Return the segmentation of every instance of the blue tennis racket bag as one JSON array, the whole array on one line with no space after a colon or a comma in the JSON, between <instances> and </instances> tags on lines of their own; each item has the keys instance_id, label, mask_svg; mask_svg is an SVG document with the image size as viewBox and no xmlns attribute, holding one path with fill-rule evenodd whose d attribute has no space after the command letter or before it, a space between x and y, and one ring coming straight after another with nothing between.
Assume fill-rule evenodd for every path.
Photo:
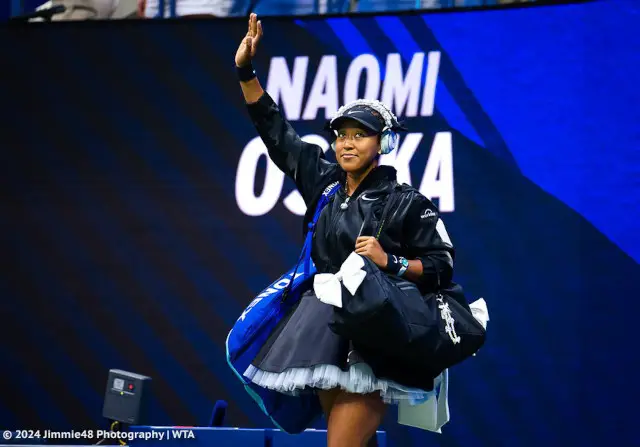
<instances>
[{"instance_id":1,"label":"blue tennis racket bag","mask_svg":"<svg viewBox=\"0 0 640 447\"><path fill-rule=\"evenodd\" d=\"M276 391L263 388L253 383L243 375L277 325L300 299L301 295L311 287L316 270L311 258L312 237L319 214L340 186L338 181L327 186L319 200L313 217L310 223L301 255L296 266L266 288L253 300L240 316L227 336L226 345L227 362L236 375L240 379L249 395L257 402L263 412L270 417L276 427L290 434L303 432L321 413L321 408L316 395L302 394L298 396L291 396Z\"/></svg>"}]
</instances>

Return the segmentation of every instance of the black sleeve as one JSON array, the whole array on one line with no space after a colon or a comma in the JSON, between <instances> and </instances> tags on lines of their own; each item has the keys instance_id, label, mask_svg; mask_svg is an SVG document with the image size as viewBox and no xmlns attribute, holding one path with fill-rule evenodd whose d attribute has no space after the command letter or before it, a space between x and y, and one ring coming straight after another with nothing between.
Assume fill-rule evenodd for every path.
<instances>
[{"instance_id":1,"label":"black sleeve","mask_svg":"<svg viewBox=\"0 0 640 447\"><path fill-rule=\"evenodd\" d=\"M439 284L446 287L453 278L453 261L455 254L454 249L438 210L432 202L423 196L417 194L412 201L403 222L404 244L410 259L417 259L422 262L423 272L417 284L423 292L435 291Z\"/></svg>"},{"instance_id":2,"label":"black sleeve","mask_svg":"<svg viewBox=\"0 0 640 447\"><path fill-rule=\"evenodd\" d=\"M271 160L289 177L293 179L307 206L314 196L318 188L322 186L321 178L335 170L335 165L326 160L323 151L319 146L302 141L290 124L283 116L278 106L266 91L257 102L247 105L250 117L268 151Z\"/></svg>"}]
</instances>

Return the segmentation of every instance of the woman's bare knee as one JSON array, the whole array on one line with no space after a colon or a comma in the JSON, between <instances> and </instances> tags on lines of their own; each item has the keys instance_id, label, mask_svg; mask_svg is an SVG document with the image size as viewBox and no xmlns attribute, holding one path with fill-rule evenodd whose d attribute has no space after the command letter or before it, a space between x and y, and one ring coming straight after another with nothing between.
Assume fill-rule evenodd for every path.
<instances>
[{"instance_id":1,"label":"woman's bare knee","mask_svg":"<svg viewBox=\"0 0 640 447\"><path fill-rule=\"evenodd\" d=\"M328 447L364 447L376 431L382 421L386 408L378 393L364 395L341 392L335 397L328 420Z\"/></svg>"}]
</instances>

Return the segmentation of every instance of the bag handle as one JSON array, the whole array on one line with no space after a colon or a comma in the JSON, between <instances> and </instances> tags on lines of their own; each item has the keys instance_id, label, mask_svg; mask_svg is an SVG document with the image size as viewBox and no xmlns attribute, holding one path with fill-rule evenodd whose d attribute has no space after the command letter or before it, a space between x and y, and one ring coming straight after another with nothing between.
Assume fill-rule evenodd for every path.
<instances>
[{"instance_id":1,"label":"bag handle","mask_svg":"<svg viewBox=\"0 0 640 447\"><path fill-rule=\"evenodd\" d=\"M395 185L388 197L387 202L385 206L380 224L375 236L378 241L382 231L383 227L387 220L389 211L394 204L395 200L399 195L398 189L398 185ZM436 273L437 283L436 296L442 296L441 291L441 284L440 275L435 263L431 258L429 260L433 266Z\"/></svg>"},{"instance_id":2,"label":"bag handle","mask_svg":"<svg viewBox=\"0 0 640 447\"><path fill-rule=\"evenodd\" d=\"M379 240L381 234L384 226L388 217L389 212L394 204L395 200L399 195L398 190L398 185L394 185L390 193L389 194L386 202L378 229L375 234L375 239Z\"/></svg>"},{"instance_id":3,"label":"bag handle","mask_svg":"<svg viewBox=\"0 0 640 447\"><path fill-rule=\"evenodd\" d=\"M429 259L430 262L433 267L436 274L437 283L436 288L436 298L440 297L440 298L444 299L442 292L440 276L439 271L433 259Z\"/></svg>"}]
</instances>

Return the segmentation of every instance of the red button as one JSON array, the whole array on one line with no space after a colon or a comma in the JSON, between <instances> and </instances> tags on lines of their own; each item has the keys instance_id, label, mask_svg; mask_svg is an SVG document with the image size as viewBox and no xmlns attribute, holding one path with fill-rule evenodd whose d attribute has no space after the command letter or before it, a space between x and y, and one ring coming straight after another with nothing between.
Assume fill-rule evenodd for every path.
<instances>
[{"instance_id":1,"label":"red button","mask_svg":"<svg viewBox=\"0 0 640 447\"><path fill-rule=\"evenodd\" d=\"M129 384L128 387L129 390L133 390L134 389L134 385L133 384Z\"/></svg>"}]
</instances>

